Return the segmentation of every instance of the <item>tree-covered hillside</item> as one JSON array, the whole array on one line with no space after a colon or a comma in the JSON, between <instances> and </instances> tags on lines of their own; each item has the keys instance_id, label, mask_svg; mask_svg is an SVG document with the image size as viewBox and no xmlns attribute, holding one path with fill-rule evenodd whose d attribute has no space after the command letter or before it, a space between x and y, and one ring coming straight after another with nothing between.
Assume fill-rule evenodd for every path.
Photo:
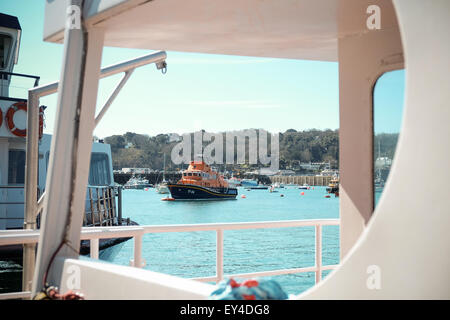
<instances>
[{"instance_id":1,"label":"tree-covered hillside","mask_svg":"<svg viewBox=\"0 0 450 320\"><path fill-rule=\"evenodd\" d=\"M171 154L173 147L181 142L173 138L173 135L161 134L155 136L151 136L128 132L123 135L115 135L105 138L105 142L111 145L113 156L113 163L114 169L118 169L131 167L142 168L149 168L160 171L163 167L163 154L166 153L166 170L177 170L181 167L172 163L171 158ZM314 129L302 131L297 131L292 128L283 133L279 133L279 141L280 169L289 169L300 170L299 163L320 162L329 162L333 168L337 168L339 159L339 135L338 130L318 130ZM393 157L398 134L379 134L374 139L374 147L375 155L378 156L378 146L380 146L380 156ZM225 133L223 133L223 163L226 160ZM254 168L260 166L260 164L250 165L247 163L239 167ZM248 148L249 139L246 139L246 159L248 163ZM204 142L203 147L207 146L210 142ZM270 142L267 147L270 151ZM233 169L240 166L234 165Z\"/></svg>"}]
</instances>

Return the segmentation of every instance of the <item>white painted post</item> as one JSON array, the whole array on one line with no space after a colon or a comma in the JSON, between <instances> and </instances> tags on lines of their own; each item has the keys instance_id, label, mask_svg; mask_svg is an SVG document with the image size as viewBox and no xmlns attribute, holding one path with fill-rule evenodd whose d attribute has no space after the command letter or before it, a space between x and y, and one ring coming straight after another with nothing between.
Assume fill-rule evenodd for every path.
<instances>
[{"instance_id":1,"label":"white painted post","mask_svg":"<svg viewBox=\"0 0 450 320\"><path fill-rule=\"evenodd\" d=\"M38 176L38 163L39 141L39 99L34 93L29 93L27 117L26 158L25 189L25 212L24 229L36 229L37 196ZM33 276L35 265L35 257L36 243L23 244L23 264L22 287L22 291L31 291Z\"/></svg>"},{"instance_id":2,"label":"white painted post","mask_svg":"<svg viewBox=\"0 0 450 320\"><path fill-rule=\"evenodd\" d=\"M94 239L90 239L90 257L93 259L99 259L99 239L97 238L92 238Z\"/></svg>"},{"instance_id":3,"label":"white painted post","mask_svg":"<svg viewBox=\"0 0 450 320\"><path fill-rule=\"evenodd\" d=\"M134 255L133 266L138 268L142 268L144 266L142 256L142 250L143 234L139 234L134 237Z\"/></svg>"},{"instance_id":4,"label":"white painted post","mask_svg":"<svg viewBox=\"0 0 450 320\"><path fill-rule=\"evenodd\" d=\"M223 250L224 252L223 243L223 237L224 239L223 230L221 229L217 229L216 234L217 238L216 243L216 275L218 279L218 283L219 282L223 280L223 272L224 274L223 267Z\"/></svg>"},{"instance_id":5,"label":"white painted post","mask_svg":"<svg viewBox=\"0 0 450 320\"><path fill-rule=\"evenodd\" d=\"M316 252L315 259L316 273L315 282L316 284L320 282L321 281L322 267L322 226L318 223L315 228L315 237L316 241L315 248Z\"/></svg>"},{"instance_id":6,"label":"white painted post","mask_svg":"<svg viewBox=\"0 0 450 320\"><path fill-rule=\"evenodd\" d=\"M103 30L95 28L86 31L83 25L81 29L66 29L64 37L64 58L60 84L58 88L58 106L52 142L46 186L47 195L44 204L44 209L32 290L33 295L40 291L44 285L44 278L48 273L48 280L51 284L59 286L62 270L55 270L51 268L53 259L59 256L68 257L77 257L80 243L80 231L82 226L92 144L97 94L104 35ZM82 2L78 0L72 0L70 4L81 6Z\"/></svg>"}]
</instances>

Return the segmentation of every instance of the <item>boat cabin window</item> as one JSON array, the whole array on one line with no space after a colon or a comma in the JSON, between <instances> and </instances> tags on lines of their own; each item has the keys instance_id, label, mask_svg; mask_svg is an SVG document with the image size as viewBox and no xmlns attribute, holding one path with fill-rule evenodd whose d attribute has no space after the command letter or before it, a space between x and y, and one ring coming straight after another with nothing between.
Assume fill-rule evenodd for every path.
<instances>
[{"instance_id":1,"label":"boat cabin window","mask_svg":"<svg viewBox=\"0 0 450 320\"><path fill-rule=\"evenodd\" d=\"M9 150L8 169L8 184L24 184L25 180L25 168L26 154L24 150L15 150L11 149Z\"/></svg>"},{"instance_id":2,"label":"boat cabin window","mask_svg":"<svg viewBox=\"0 0 450 320\"><path fill-rule=\"evenodd\" d=\"M7 66L10 53L11 50L12 40L11 36L4 34L0 34L0 69L5 69Z\"/></svg>"},{"instance_id":3,"label":"boat cabin window","mask_svg":"<svg viewBox=\"0 0 450 320\"><path fill-rule=\"evenodd\" d=\"M395 70L383 74L376 82L373 93L373 175L374 183L374 207L376 206L380 197L392 166L401 126L403 112L404 98L405 76L404 70Z\"/></svg>"},{"instance_id":4,"label":"boat cabin window","mask_svg":"<svg viewBox=\"0 0 450 320\"><path fill-rule=\"evenodd\" d=\"M104 153L99 153L93 152L91 156L90 168L89 179L89 184L94 186L109 185L111 184L111 175L108 156Z\"/></svg>"}]
</instances>

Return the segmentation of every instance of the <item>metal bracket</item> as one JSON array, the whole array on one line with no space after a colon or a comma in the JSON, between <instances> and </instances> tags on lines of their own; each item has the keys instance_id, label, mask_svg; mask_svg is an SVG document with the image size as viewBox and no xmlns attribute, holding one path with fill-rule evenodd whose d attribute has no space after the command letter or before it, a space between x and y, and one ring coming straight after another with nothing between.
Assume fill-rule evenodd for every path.
<instances>
[{"instance_id":1,"label":"metal bracket","mask_svg":"<svg viewBox=\"0 0 450 320\"><path fill-rule=\"evenodd\" d=\"M164 75L167 71L167 64L165 60L157 62L156 61L156 66L158 70L162 70L162 72Z\"/></svg>"}]
</instances>

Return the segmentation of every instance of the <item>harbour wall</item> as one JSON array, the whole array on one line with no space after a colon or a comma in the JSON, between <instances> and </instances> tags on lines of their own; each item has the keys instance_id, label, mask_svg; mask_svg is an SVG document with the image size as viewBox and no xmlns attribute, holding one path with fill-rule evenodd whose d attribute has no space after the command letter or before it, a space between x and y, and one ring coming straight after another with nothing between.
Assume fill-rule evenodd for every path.
<instances>
[{"instance_id":1,"label":"harbour wall","mask_svg":"<svg viewBox=\"0 0 450 320\"><path fill-rule=\"evenodd\" d=\"M163 173L154 172L153 173L141 174L136 174L136 176L147 179L150 184L155 184L160 183L163 179ZM253 179L257 180L259 183L266 184L271 184L271 181L269 177L265 175L249 174L245 174L238 176L238 178ZM132 173L120 173L114 172L114 181L122 185L126 183L132 176ZM165 178L167 182L175 183L181 179L181 173L176 172L165 172Z\"/></svg>"},{"instance_id":2,"label":"harbour wall","mask_svg":"<svg viewBox=\"0 0 450 320\"><path fill-rule=\"evenodd\" d=\"M277 183L288 184L293 184L302 185L307 184L311 186L328 186L330 182L333 178L332 176L270 176L270 179L272 183L279 182Z\"/></svg>"},{"instance_id":3,"label":"harbour wall","mask_svg":"<svg viewBox=\"0 0 450 320\"><path fill-rule=\"evenodd\" d=\"M333 178L332 176L276 176L254 175L243 175L242 178L254 179L261 183L265 184L269 184L277 182L285 184L296 184L300 185L307 184L313 186L328 186L330 182ZM163 177L161 173L153 172L155 173L142 174L136 175L149 180L149 183L154 184L161 182ZM124 184L132 177L132 173L114 173L114 181L122 185ZM181 177L181 173L165 173L165 179L170 182L177 182Z\"/></svg>"}]
</instances>

